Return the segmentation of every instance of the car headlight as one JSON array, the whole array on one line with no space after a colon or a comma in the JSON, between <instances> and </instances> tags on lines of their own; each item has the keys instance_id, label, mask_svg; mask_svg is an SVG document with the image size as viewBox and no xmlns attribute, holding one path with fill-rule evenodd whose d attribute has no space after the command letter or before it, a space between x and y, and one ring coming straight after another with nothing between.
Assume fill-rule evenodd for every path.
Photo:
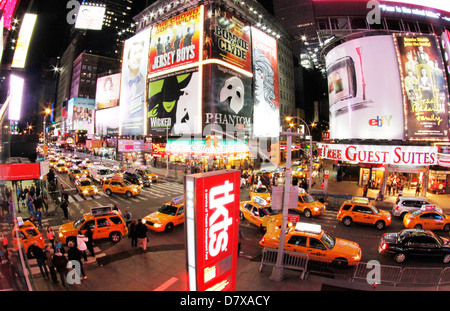
<instances>
[{"instance_id":1,"label":"car headlight","mask_svg":"<svg viewBox=\"0 0 450 311\"><path fill-rule=\"evenodd\" d=\"M89 192L87 190L83 190L83 194L87 194Z\"/></svg>"},{"instance_id":2,"label":"car headlight","mask_svg":"<svg viewBox=\"0 0 450 311\"><path fill-rule=\"evenodd\" d=\"M63 236L63 235L60 231L59 236L61 239Z\"/></svg>"},{"instance_id":3,"label":"car headlight","mask_svg":"<svg viewBox=\"0 0 450 311\"><path fill-rule=\"evenodd\" d=\"M155 222L154 227L158 228L162 226L161 224L156 224Z\"/></svg>"}]
</instances>

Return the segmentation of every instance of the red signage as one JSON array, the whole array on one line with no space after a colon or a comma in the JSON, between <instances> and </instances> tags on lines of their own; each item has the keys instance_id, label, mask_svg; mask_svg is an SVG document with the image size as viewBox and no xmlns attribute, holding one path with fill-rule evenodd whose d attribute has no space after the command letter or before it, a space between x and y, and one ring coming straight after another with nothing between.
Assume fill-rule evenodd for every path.
<instances>
[{"instance_id":1,"label":"red signage","mask_svg":"<svg viewBox=\"0 0 450 311\"><path fill-rule=\"evenodd\" d=\"M12 181L16 180L20 180L39 179L40 177L40 167L39 163L25 163L23 164L0 164L0 180L8 180Z\"/></svg>"},{"instance_id":2,"label":"red signage","mask_svg":"<svg viewBox=\"0 0 450 311\"><path fill-rule=\"evenodd\" d=\"M299 222L299 215L289 214L288 213L287 221L291 223L295 223Z\"/></svg>"},{"instance_id":3,"label":"red signage","mask_svg":"<svg viewBox=\"0 0 450 311\"><path fill-rule=\"evenodd\" d=\"M187 254L190 290L202 291L206 290L231 291L235 289L237 259L239 218L240 172L233 170L224 170L190 175L185 176L185 193Z\"/></svg>"}]
</instances>

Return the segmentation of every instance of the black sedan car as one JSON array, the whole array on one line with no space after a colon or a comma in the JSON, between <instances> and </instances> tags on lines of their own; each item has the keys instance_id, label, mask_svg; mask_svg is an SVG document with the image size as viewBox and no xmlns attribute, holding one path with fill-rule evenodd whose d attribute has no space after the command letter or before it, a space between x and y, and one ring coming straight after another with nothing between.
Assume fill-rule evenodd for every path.
<instances>
[{"instance_id":1,"label":"black sedan car","mask_svg":"<svg viewBox=\"0 0 450 311\"><path fill-rule=\"evenodd\" d=\"M151 183L151 181L147 179L143 179L142 176L138 174L133 172L125 171L123 174L123 179L125 179L134 184L147 187L150 187Z\"/></svg>"},{"instance_id":2,"label":"black sedan car","mask_svg":"<svg viewBox=\"0 0 450 311\"><path fill-rule=\"evenodd\" d=\"M414 229L405 229L397 233L386 233L382 236L378 250L380 254L390 254L394 255L394 259L397 263L401 263L405 261L407 257L414 256L433 256L441 259L446 264L450 262L450 240L437 235L431 231Z\"/></svg>"}]
</instances>

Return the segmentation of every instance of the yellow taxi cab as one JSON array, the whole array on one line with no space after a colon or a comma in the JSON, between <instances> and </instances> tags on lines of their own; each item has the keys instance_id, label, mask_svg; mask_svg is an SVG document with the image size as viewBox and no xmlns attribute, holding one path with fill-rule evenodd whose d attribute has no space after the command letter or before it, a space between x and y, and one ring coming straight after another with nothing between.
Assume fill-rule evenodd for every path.
<instances>
[{"instance_id":1,"label":"yellow taxi cab","mask_svg":"<svg viewBox=\"0 0 450 311\"><path fill-rule=\"evenodd\" d=\"M67 168L70 168L72 164L72 158L70 157L66 157L64 160L64 162Z\"/></svg>"},{"instance_id":2,"label":"yellow taxi cab","mask_svg":"<svg viewBox=\"0 0 450 311\"><path fill-rule=\"evenodd\" d=\"M312 164L314 169L316 170L320 170L322 167L322 162L320 158L314 158Z\"/></svg>"},{"instance_id":3,"label":"yellow taxi cab","mask_svg":"<svg viewBox=\"0 0 450 311\"><path fill-rule=\"evenodd\" d=\"M322 203L316 200L303 189L299 188L298 201L298 203L296 210L302 213L307 218L309 218L313 216L318 216L324 214L326 210L326 206Z\"/></svg>"},{"instance_id":4,"label":"yellow taxi cab","mask_svg":"<svg viewBox=\"0 0 450 311\"><path fill-rule=\"evenodd\" d=\"M73 167L73 168L69 170L69 179L72 180L76 180L78 179L87 177L87 174L79 168L77 167Z\"/></svg>"},{"instance_id":5,"label":"yellow taxi cab","mask_svg":"<svg viewBox=\"0 0 450 311\"><path fill-rule=\"evenodd\" d=\"M307 254L310 260L331 263L340 266L352 266L356 265L360 262L362 254L360 246L355 242L333 237L322 229L320 225L298 222L293 226L288 228L286 233L285 240L284 249L288 251L297 252ZM281 230L277 227L273 227L273 229L268 230L259 243L260 248L279 248L279 238Z\"/></svg>"},{"instance_id":6,"label":"yellow taxi cab","mask_svg":"<svg viewBox=\"0 0 450 311\"><path fill-rule=\"evenodd\" d=\"M85 166L92 166L93 164L93 162L91 160L87 159L86 159L81 163Z\"/></svg>"},{"instance_id":7,"label":"yellow taxi cab","mask_svg":"<svg viewBox=\"0 0 450 311\"><path fill-rule=\"evenodd\" d=\"M60 162L58 163L54 166L54 167L58 173L67 173L68 170L64 162Z\"/></svg>"},{"instance_id":8,"label":"yellow taxi cab","mask_svg":"<svg viewBox=\"0 0 450 311\"><path fill-rule=\"evenodd\" d=\"M57 160L53 158L54 159L50 159L49 163L49 167L51 168L55 166L57 163L58 165L58 160Z\"/></svg>"},{"instance_id":9,"label":"yellow taxi cab","mask_svg":"<svg viewBox=\"0 0 450 311\"><path fill-rule=\"evenodd\" d=\"M111 171L113 175L118 177L123 178L123 176L124 170L117 167L114 167L109 170Z\"/></svg>"},{"instance_id":10,"label":"yellow taxi cab","mask_svg":"<svg viewBox=\"0 0 450 311\"><path fill-rule=\"evenodd\" d=\"M271 206L269 205L267 201L259 197L254 197L252 201L245 201L240 203L240 219L242 220L246 219L247 220L258 227L263 230L266 226L271 217L275 215L283 216L276 211L272 210Z\"/></svg>"},{"instance_id":11,"label":"yellow taxi cab","mask_svg":"<svg viewBox=\"0 0 450 311\"><path fill-rule=\"evenodd\" d=\"M143 219L144 224L150 229L157 232L161 232L163 231L168 232L172 231L174 227L178 225L183 224L185 220L184 209L184 196L174 198L171 202L168 202L161 207L157 211L146 216Z\"/></svg>"},{"instance_id":12,"label":"yellow taxi cab","mask_svg":"<svg viewBox=\"0 0 450 311\"><path fill-rule=\"evenodd\" d=\"M390 225L391 223L391 213L387 211L381 210L374 206L369 203L369 199L364 197L353 197L352 200L346 200L342 205L337 215L337 219L341 221L344 225L349 226L354 222L373 225L378 229L381 230Z\"/></svg>"},{"instance_id":13,"label":"yellow taxi cab","mask_svg":"<svg viewBox=\"0 0 450 311\"><path fill-rule=\"evenodd\" d=\"M406 229L411 229L436 230L450 231L450 216L443 214L442 210L435 205L423 205L420 209L415 211L411 213L407 213L403 219L403 223Z\"/></svg>"},{"instance_id":14,"label":"yellow taxi cab","mask_svg":"<svg viewBox=\"0 0 450 311\"><path fill-rule=\"evenodd\" d=\"M89 167L85 165L81 165L80 167L79 165L79 169L87 176L85 177L89 176Z\"/></svg>"},{"instance_id":15,"label":"yellow taxi cab","mask_svg":"<svg viewBox=\"0 0 450 311\"><path fill-rule=\"evenodd\" d=\"M296 166L292 171L292 177L299 178L309 178L309 170L307 166L305 165L299 165L301 166Z\"/></svg>"},{"instance_id":16,"label":"yellow taxi cab","mask_svg":"<svg viewBox=\"0 0 450 311\"><path fill-rule=\"evenodd\" d=\"M80 194L84 196L89 195L95 195L98 193L98 189L91 179L84 177L85 178L80 178L75 181L75 186L77 190Z\"/></svg>"},{"instance_id":17,"label":"yellow taxi cab","mask_svg":"<svg viewBox=\"0 0 450 311\"><path fill-rule=\"evenodd\" d=\"M269 190L266 186L261 186L259 187L256 185L251 186L249 192L250 196L250 200L253 200L254 197L259 197L269 202L270 202L271 198L271 194Z\"/></svg>"},{"instance_id":18,"label":"yellow taxi cab","mask_svg":"<svg viewBox=\"0 0 450 311\"><path fill-rule=\"evenodd\" d=\"M100 207L92 207L90 213L85 213L81 218L73 222L66 223L60 226L58 230L58 236L61 243L67 244L71 241L76 242L76 238L78 234L78 230L84 234L89 226L93 233L93 240L104 239L108 239L115 243L119 242L123 236L127 234L128 230L125 222L118 212L113 210L110 206L102 206Z\"/></svg>"},{"instance_id":19,"label":"yellow taxi cab","mask_svg":"<svg viewBox=\"0 0 450 311\"><path fill-rule=\"evenodd\" d=\"M12 237L13 237L12 241L15 249L18 250L18 246L17 237L24 248L25 253L30 257L32 256L28 251L30 246L36 242L39 247L43 249L45 246L45 242L41 234L32 222L28 220L24 220L20 217L17 218L17 223L14 228L12 232Z\"/></svg>"},{"instance_id":20,"label":"yellow taxi cab","mask_svg":"<svg viewBox=\"0 0 450 311\"><path fill-rule=\"evenodd\" d=\"M135 196L141 193L142 188L138 185L133 184L129 182L129 181L116 176L112 176L114 177L110 179L105 179L102 186L102 190L108 195L110 195L113 193L125 194L128 198L129 197Z\"/></svg>"},{"instance_id":21,"label":"yellow taxi cab","mask_svg":"<svg viewBox=\"0 0 450 311\"><path fill-rule=\"evenodd\" d=\"M135 170L135 172L146 178L148 178L153 184L153 182L157 182L158 178L159 177L150 170L150 169L143 168L139 168Z\"/></svg>"}]
</instances>

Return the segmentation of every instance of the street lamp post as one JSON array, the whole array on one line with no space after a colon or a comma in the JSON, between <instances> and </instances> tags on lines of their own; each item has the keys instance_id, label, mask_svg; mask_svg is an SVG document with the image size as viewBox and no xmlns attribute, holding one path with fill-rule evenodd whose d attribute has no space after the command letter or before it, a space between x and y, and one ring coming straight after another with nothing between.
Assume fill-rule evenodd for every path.
<instances>
[{"instance_id":1,"label":"street lamp post","mask_svg":"<svg viewBox=\"0 0 450 311\"><path fill-rule=\"evenodd\" d=\"M286 119L287 121L291 121L293 119L297 119L303 122L308 132L309 138L309 172L308 189L308 193L311 193L312 184L313 162L312 155L313 157L312 150L312 138L309 127L305 121L302 118L298 117L294 116L296 117L287 117Z\"/></svg>"},{"instance_id":2,"label":"street lamp post","mask_svg":"<svg viewBox=\"0 0 450 311\"><path fill-rule=\"evenodd\" d=\"M43 121L43 142L45 146L46 143L46 120L48 116L51 112L51 109L50 108L46 108L45 111L45 115Z\"/></svg>"}]
</instances>

